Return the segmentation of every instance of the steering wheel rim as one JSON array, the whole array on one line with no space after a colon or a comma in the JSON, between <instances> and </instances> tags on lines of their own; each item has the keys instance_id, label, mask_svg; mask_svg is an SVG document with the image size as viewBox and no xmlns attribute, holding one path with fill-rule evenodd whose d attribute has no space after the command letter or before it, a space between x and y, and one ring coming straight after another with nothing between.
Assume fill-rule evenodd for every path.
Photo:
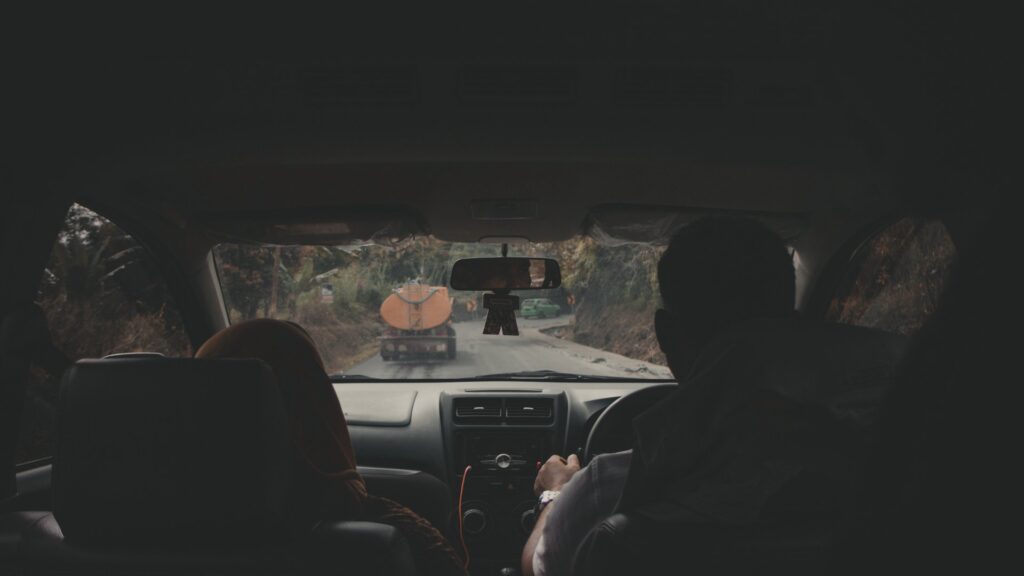
<instances>
[{"instance_id":1,"label":"steering wheel rim","mask_svg":"<svg viewBox=\"0 0 1024 576\"><path fill-rule=\"evenodd\" d=\"M582 464L587 465L595 455L594 448L599 443L603 436L607 436L609 423L613 423L625 414L631 413L635 416L655 404L673 391L678 389L678 383L668 383L645 387L633 391L618 398L602 411L588 433L582 456Z\"/></svg>"}]
</instances>

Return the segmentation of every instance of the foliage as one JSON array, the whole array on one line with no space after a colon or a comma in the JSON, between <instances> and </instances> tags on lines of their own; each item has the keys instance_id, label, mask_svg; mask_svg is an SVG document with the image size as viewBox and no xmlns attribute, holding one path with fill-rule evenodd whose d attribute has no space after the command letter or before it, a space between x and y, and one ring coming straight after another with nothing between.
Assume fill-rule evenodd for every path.
<instances>
[{"instance_id":1,"label":"foliage","mask_svg":"<svg viewBox=\"0 0 1024 576\"><path fill-rule=\"evenodd\" d=\"M500 255L501 245L447 243L431 237L417 237L396 244L343 247L285 247L227 244L216 247L215 253L229 315L233 322L259 317L272 317L294 320L313 331L329 369L336 370L353 363L354 356L363 357L384 329L377 314L382 301L404 282L419 281L429 285L446 285L451 265L459 258ZM623 333L624 322L616 322L616 317L633 322L638 314L652 313L657 300L655 270L661 248L645 246L604 246L585 236L559 242L510 245L510 256L555 257L563 266L563 288L529 292L530 296L548 298L576 314L575 333L582 335L580 341L647 360L659 358L649 325ZM480 293L451 291L455 321L478 317L483 313ZM322 297L329 286L330 304ZM475 313L466 303L476 301Z\"/></svg>"},{"instance_id":2,"label":"foliage","mask_svg":"<svg viewBox=\"0 0 1024 576\"><path fill-rule=\"evenodd\" d=\"M70 359L95 358L118 352L144 351L159 352L169 356L190 356L192 351L180 317L155 264L137 242L118 227L96 213L76 204L69 209L64 225L53 246L36 299L46 316L54 345ZM53 419L60 375L34 368L29 377L17 456L18 463L52 455Z\"/></svg>"},{"instance_id":3,"label":"foliage","mask_svg":"<svg viewBox=\"0 0 1024 576\"><path fill-rule=\"evenodd\" d=\"M653 330L653 316L659 300L657 284L657 263L665 247L637 244L613 246L601 244L589 237L578 237L572 240L553 244L550 248L551 252L562 264L564 289L575 297L575 314L572 331L564 335L579 343L646 361L664 364Z\"/></svg>"},{"instance_id":4,"label":"foliage","mask_svg":"<svg viewBox=\"0 0 1024 576\"><path fill-rule=\"evenodd\" d=\"M871 239L857 254L852 268L856 275L845 290L835 296L826 315L830 321L877 328L905 335L914 334L935 310L956 258L956 249L943 224L938 220L906 218L893 224Z\"/></svg>"},{"instance_id":5,"label":"foliage","mask_svg":"<svg viewBox=\"0 0 1024 576\"><path fill-rule=\"evenodd\" d=\"M190 346L184 333L182 323L159 271L144 249L132 238L112 223L93 212L77 204L69 209L65 224L54 245L36 300L46 313L55 345L71 358L100 357L110 353L142 350L174 355L190 355Z\"/></svg>"}]
</instances>

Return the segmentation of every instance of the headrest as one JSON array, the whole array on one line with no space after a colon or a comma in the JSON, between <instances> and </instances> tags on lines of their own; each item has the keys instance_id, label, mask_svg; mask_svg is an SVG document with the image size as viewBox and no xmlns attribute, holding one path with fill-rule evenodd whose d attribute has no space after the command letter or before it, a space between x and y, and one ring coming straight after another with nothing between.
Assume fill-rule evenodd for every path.
<instances>
[{"instance_id":1,"label":"headrest","mask_svg":"<svg viewBox=\"0 0 1024 576\"><path fill-rule=\"evenodd\" d=\"M68 543L154 547L252 544L281 537L286 525L289 475L289 439L286 409L270 368L258 360L217 359L126 358L78 361L64 374L58 408L58 435L53 471L54 513Z\"/></svg>"},{"instance_id":2,"label":"headrest","mask_svg":"<svg viewBox=\"0 0 1024 576\"><path fill-rule=\"evenodd\" d=\"M103 359L118 359L141 358L165 358L164 354L157 352L138 351L134 352L125 352L109 354L103 357Z\"/></svg>"},{"instance_id":3,"label":"headrest","mask_svg":"<svg viewBox=\"0 0 1024 576\"><path fill-rule=\"evenodd\" d=\"M895 377L898 365L906 353L908 342L907 337L871 328L834 324L797 322L772 335L770 343L764 343L765 353L770 354L772 361L767 364L766 373L770 380L769 389L826 407L832 416L851 430L873 436L885 396Z\"/></svg>"}]
</instances>

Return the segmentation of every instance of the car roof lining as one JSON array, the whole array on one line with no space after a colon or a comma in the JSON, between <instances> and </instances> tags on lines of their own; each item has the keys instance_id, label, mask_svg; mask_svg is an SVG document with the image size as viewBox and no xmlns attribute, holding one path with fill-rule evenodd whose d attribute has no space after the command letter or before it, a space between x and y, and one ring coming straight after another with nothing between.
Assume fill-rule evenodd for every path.
<instances>
[{"instance_id":1,"label":"car roof lining","mask_svg":"<svg viewBox=\"0 0 1024 576\"><path fill-rule=\"evenodd\" d=\"M114 205L138 218L161 221L166 227L204 233L209 243L227 239L285 243L327 243L426 233L446 241L473 242L492 236L524 237L532 241L565 240L603 224L611 236L631 241L656 241L648 231L647 237L630 237L625 229L651 219L657 213L677 213L680 219L704 214L725 213L755 214L774 222L790 238L796 222L816 213L855 203L882 213L892 204L878 186L860 175L828 172L803 166L654 163L566 163L538 162L405 164L400 162L351 165L253 165L199 170L173 188L140 185L137 178L132 185L114 185L104 190L94 186L89 196L106 205ZM536 203L535 217L496 220L473 214L476 202L511 200Z\"/></svg>"}]
</instances>

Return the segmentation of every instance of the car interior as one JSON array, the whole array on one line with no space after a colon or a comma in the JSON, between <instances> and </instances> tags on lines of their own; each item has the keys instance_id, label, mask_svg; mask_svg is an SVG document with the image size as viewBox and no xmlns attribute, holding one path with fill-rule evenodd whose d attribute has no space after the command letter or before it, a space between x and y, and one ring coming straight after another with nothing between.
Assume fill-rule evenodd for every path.
<instances>
[{"instance_id":1,"label":"car interior","mask_svg":"<svg viewBox=\"0 0 1024 576\"><path fill-rule=\"evenodd\" d=\"M783 237L794 261L797 312L815 331L779 337L772 345L793 361L785 377L828 376L803 383L867 454L886 444L881 415L952 279L989 270L957 266L988 228L1011 171L1002 138L1009 99L993 17L923 9L772 2L739 7L658 3L564 6L508 5L495 12L416 7L403 18L342 18L328 41L313 44L305 34L238 34L238 41L183 35L183 28L135 30L125 42L71 27L50 30L46 46L12 71L23 115L14 129L21 146L2 200L0 323L0 574L418 574L407 540L388 524L324 516L309 533L295 535L285 524L291 458L285 402L272 369L255 359L198 359L193 354L217 331L252 318L276 318L301 324L320 347L368 490L403 503L442 531L474 576L520 574L520 555L537 516L534 478L550 454L577 454L583 462L633 446L632 420L678 387L654 341L655 263L674 232L703 217L754 218ZM622 510L596 527L576 557L575 574L814 572L884 569L881 553L848 518L786 520L774 528L665 526ZM495 284L469 270L456 279L453 262L522 256L536 263L519 284ZM964 526L953 517L927 550L972 555ZM872 498L859 481L847 499Z\"/></svg>"}]
</instances>

